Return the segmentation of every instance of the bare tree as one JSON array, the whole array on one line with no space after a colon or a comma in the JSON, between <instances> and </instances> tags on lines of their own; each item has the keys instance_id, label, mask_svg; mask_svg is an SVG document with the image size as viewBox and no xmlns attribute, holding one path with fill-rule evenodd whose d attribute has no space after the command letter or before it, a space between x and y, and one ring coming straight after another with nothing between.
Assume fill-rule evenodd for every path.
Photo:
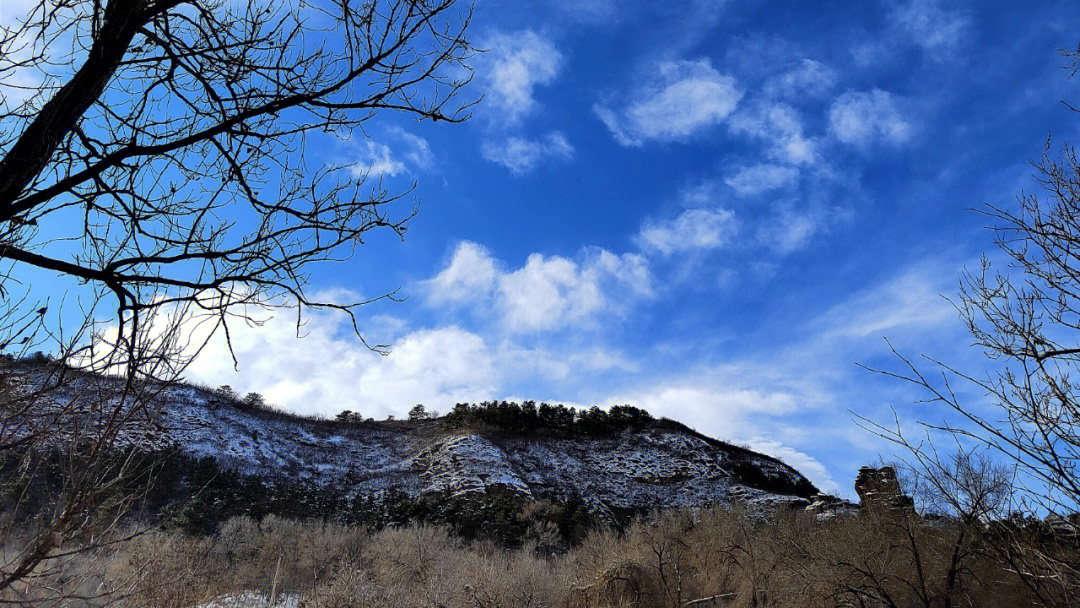
<instances>
[{"instance_id":1,"label":"bare tree","mask_svg":"<svg viewBox=\"0 0 1080 608\"><path fill-rule=\"evenodd\" d=\"M152 419L161 395L201 345L188 342L193 317L227 336L232 322L253 320L254 310L288 306L296 311L298 327L307 308L332 308L350 316L363 302L329 302L311 298L306 290L311 264L345 259L370 231L382 229L402 237L416 206L396 204L410 192L391 192L371 181L363 167L333 166L307 153L309 139L362 134L365 122L385 111L422 120L457 122L466 119L469 103L459 98L471 75L466 63L472 51L464 35L472 12L453 0L298 0L265 3L224 0L39 0L22 21L0 27L0 348L5 395L0 406L0 459L27 480L52 465L40 455L46 447L62 461L61 489L28 530L3 520L0 544L0 601L38 601L36 594L59 579L42 575L66 556L116 539L105 534L132 501L130 480L146 472L124 430ZM81 286L67 302L33 287L49 273ZM18 359L37 346L53 353L48 365L27 366ZM114 373L119 382L91 383L83 370ZM24 503L17 491L7 505L17 513Z\"/></svg>"},{"instance_id":2,"label":"bare tree","mask_svg":"<svg viewBox=\"0 0 1080 608\"><path fill-rule=\"evenodd\" d=\"M1077 542L1080 525L1080 394L1074 378L1080 370L1080 165L1073 147L1066 145L1055 155L1048 139L1041 158L1033 163L1041 194L1021 193L1015 206L989 205L982 213L991 220L997 245L1009 261L1005 270L997 270L985 255L977 269L964 273L955 305L973 340L989 360L982 372L968 372L929 358L933 373L900 354L903 370L887 373L922 388L929 402L939 404L954 415L948 421L926 425L930 433L943 433L961 446L961 454L983 449L1010 469L1008 495L1013 524L983 527L1013 572L1017 573L1045 605L1074 605L1080 598L1080 547ZM964 512L974 496L994 496L984 487L971 486L977 479L949 478L949 461L926 442L909 442L900 429L877 426L875 430L907 447L917 468L936 484L935 490L956 510ZM1067 57L1070 77L1080 68L1080 48L1062 54Z\"/></svg>"},{"instance_id":3,"label":"bare tree","mask_svg":"<svg viewBox=\"0 0 1080 608\"><path fill-rule=\"evenodd\" d=\"M382 227L402 235L411 213L392 215L388 206L400 197L337 168L306 161L306 137L325 132L351 132L383 109L407 113L420 119L459 121L466 116L457 96L469 78L463 63L471 51L463 35L469 16L454 10L455 0L345 2L300 0L290 3L234 3L223 0L42 0L21 25L0 33L0 75L35 69L46 77L41 87L20 104L5 101L0 118L0 258L69 276L102 287L115 297L122 342L136 349L139 323L152 309L184 303L212 311L225 324L225 311L239 303L264 303L284 294L300 306L329 306L350 312L355 305L311 301L305 293L305 269L313 261L340 259L371 230Z\"/></svg>"}]
</instances>

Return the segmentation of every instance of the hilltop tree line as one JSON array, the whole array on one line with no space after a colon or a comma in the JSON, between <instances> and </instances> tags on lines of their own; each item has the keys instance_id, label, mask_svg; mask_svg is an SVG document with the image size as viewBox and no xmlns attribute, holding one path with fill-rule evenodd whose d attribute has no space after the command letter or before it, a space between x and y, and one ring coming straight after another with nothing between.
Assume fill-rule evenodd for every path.
<instances>
[{"instance_id":1,"label":"hilltop tree line","mask_svg":"<svg viewBox=\"0 0 1080 608\"><path fill-rule=\"evenodd\" d=\"M596 406L580 409L564 405L529 400L522 402L491 400L476 404L458 403L444 415L429 410L422 404L417 404L406 414L409 422L433 421L437 420L452 428L482 426L516 435L542 433L559 436L609 436L627 430L639 430L656 425L686 429L681 423L665 418L657 419L644 409L626 404L614 405L607 409ZM268 411L281 410L268 402L259 392L249 392L242 395L229 385L223 385L213 390L215 399L246 409ZM346 409L337 414L333 420L343 424L371 424L376 422L375 417L365 417L361 412ZM393 421L396 417L389 415L386 420Z\"/></svg>"},{"instance_id":2,"label":"hilltop tree line","mask_svg":"<svg viewBox=\"0 0 1080 608\"><path fill-rule=\"evenodd\" d=\"M628 405L615 405L605 410L597 406L579 409L559 404L539 403L529 400L521 403L509 401L485 401L478 404L458 403L444 416L428 412L422 404L415 405L407 416L410 421L439 420L453 428L462 428L474 426L485 426L512 434L526 434L543 433L561 436L607 436L627 430L640 430L658 422L650 413L643 409ZM336 420L345 423L373 422L372 418L365 419L361 414L349 410L345 410L336 416Z\"/></svg>"}]
</instances>

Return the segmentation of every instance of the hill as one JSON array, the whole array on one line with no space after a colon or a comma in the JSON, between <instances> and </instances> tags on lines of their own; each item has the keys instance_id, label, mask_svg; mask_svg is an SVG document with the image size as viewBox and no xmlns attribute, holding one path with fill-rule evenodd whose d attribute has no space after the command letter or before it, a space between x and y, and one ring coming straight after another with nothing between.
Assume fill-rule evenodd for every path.
<instances>
[{"instance_id":1,"label":"hill","mask_svg":"<svg viewBox=\"0 0 1080 608\"><path fill-rule=\"evenodd\" d=\"M348 412L335 420L297 416L237 398L231 392L178 383L160 389L150 416L137 418L125 427L121 443L156 452L166 452L194 460L211 460L223 470L270 484L321 488L349 498L452 496L507 492L532 500L580 498L591 513L603 515L659 508L697 506L738 502L803 504L818 491L800 472L776 459L702 435L675 421L653 418L641 410L627 406L581 411L545 404L489 403L457 406L444 417L417 416L418 420L364 420ZM120 388L115 380L69 370L62 386L49 397L57 402L83 401L81 408L89 411L103 400L118 399ZM45 367L26 363L9 364L7 374L17 386L38 386L49 382Z\"/></svg>"}]
</instances>

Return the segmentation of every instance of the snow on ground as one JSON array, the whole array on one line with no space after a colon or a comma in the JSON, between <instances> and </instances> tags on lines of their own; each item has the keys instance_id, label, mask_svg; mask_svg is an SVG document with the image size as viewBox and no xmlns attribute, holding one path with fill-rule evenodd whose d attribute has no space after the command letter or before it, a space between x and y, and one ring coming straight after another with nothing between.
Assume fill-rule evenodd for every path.
<instances>
[{"instance_id":1,"label":"snow on ground","mask_svg":"<svg viewBox=\"0 0 1080 608\"><path fill-rule=\"evenodd\" d=\"M335 424L246 408L199 387L177 385L166 388L155 406L155 415L129 428L124 440L151 448L175 447L195 457L214 457L225 467L274 480L307 481L366 495L394 489L414 495L431 492L469 493L497 485L530 495L580 496L595 509L704 505L738 500L752 503L789 501L789 497L778 496L739 485L729 469L733 458L748 459L768 477L802 479L792 468L765 457L740 453L678 429L653 427L600 438L574 438L539 436L491 438L467 431L440 429L437 424L377 423ZM64 389L65 398L108 400L98 389L88 390L96 377L85 375Z\"/></svg>"},{"instance_id":2,"label":"snow on ground","mask_svg":"<svg viewBox=\"0 0 1080 608\"><path fill-rule=\"evenodd\" d=\"M209 602L198 605L197 608L302 608L301 596L294 594L279 594L275 601L271 603L269 596L255 591L247 591L241 593L222 596L214 599Z\"/></svg>"}]
</instances>

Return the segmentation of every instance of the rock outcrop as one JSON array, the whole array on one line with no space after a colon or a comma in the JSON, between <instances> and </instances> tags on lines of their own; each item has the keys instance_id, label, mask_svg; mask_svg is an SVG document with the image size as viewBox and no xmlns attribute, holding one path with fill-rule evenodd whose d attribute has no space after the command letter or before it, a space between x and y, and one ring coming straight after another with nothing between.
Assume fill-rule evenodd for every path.
<instances>
[{"instance_id":1,"label":"rock outcrop","mask_svg":"<svg viewBox=\"0 0 1080 608\"><path fill-rule=\"evenodd\" d=\"M866 466L859 469L855 484L855 490L860 498L862 510L873 512L883 512L914 513L914 504L912 498L904 494L901 488L895 469L889 466L877 468Z\"/></svg>"},{"instance_id":2,"label":"rock outcrop","mask_svg":"<svg viewBox=\"0 0 1080 608\"><path fill-rule=\"evenodd\" d=\"M803 509L807 512L813 515L819 520L824 520L843 515L851 515L857 513L859 509L858 505L844 499L834 496L826 494L818 494L811 498L809 504Z\"/></svg>"}]
</instances>

